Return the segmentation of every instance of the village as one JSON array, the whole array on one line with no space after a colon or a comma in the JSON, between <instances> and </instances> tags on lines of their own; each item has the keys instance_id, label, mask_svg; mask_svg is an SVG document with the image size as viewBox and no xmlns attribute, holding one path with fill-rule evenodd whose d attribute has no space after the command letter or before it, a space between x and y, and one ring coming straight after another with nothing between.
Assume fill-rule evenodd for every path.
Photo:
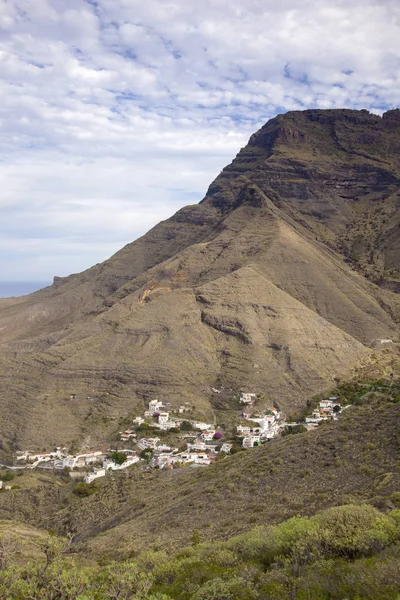
<instances>
[{"instance_id":1,"label":"village","mask_svg":"<svg viewBox=\"0 0 400 600\"><path fill-rule=\"evenodd\" d=\"M9 468L14 469L31 469L38 468L58 471L62 470L79 471L87 484L104 476L110 471L120 471L142 461L144 469L172 469L176 468L208 466L214 463L217 459L234 452L259 446L280 435L291 433L294 428L301 426L306 430L315 429L322 421L335 420L343 409L335 396L321 401L309 416L305 417L304 422L288 422L285 415L274 407L261 410L256 408L257 394L241 392L239 399L242 410L239 423L235 426L235 436L225 440L225 432L215 424L200 421L190 418L191 409L182 404L177 410L168 410L162 401L155 399L150 401L142 416L137 416L132 419L132 427L118 433L120 442L134 447L118 449L97 450L71 455L66 448L60 447L49 453L37 453L26 451L17 452L15 457L17 465ZM179 445L166 443L161 438L167 433L172 433ZM0 480L0 489L7 490L12 489Z\"/></svg>"}]
</instances>

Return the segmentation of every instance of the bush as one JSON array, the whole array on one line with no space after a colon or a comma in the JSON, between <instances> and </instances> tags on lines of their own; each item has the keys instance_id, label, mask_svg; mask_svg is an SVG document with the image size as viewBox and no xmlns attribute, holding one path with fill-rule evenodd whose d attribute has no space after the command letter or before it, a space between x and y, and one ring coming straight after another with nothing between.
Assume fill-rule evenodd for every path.
<instances>
[{"instance_id":1,"label":"bush","mask_svg":"<svg viewBox=\"0 0 400 600\"><path fill-rule=\"evenodd\" d=\"M75 484L73 491L74 494L80 497L87 497L95 493L98 490L93 485L82 481Z\"/></svg>"},{"instance_id":2,"label":"bush","mask_svg":"<svg viewBox=\"0 0 400 600\"><path fill-rule=\"evenodd\" d=\"M307 429L304 425L300 424L298 425L286 426L280 435L284 436L301 433L307 432Z\"/></svg>"},{"instance_id":3,"label":"bush","mask_svg":"<svg viewBox=\"0 0 400 600\"><path fill-rule=\"evenodd\" d=\"M193 430L193 426L192 425L189 421L185 420L184 422L183 420L180 426L180 430L183 431L191 431Z\"/></svg>"},{"instance_id":4,"label":"bush","mask_svg":"<svg viewBox=\"0 0 400 600\"><path fill-rule=\"evenodd\" d=\"M115 463L119 465L121 465L125 462L127 457L125 453L116 451L111 453L108 458L112 460Z\"/></svg>"},{"instance_id":5,"label":"bush","mask_svg":"<svg viewBox=\"0 0 400 600\"><path fill-rule=\"evenodd\" d=\"M12 472L7 470L0 473L0 480L4 481L4 482L8 481L12 481L15 477L15 474Z\"/></svg>"},{"instance_id":6,"label":"bush","mask_svg":"<svg viewBox=\"0 0 400 600\"><path fill-rule=\"evenodd\" d=\"M153 450L150 448L146 448L139 454L140 458L145 459L149 459L151 458L153 454Z\"/></svg>"}]
</instances>

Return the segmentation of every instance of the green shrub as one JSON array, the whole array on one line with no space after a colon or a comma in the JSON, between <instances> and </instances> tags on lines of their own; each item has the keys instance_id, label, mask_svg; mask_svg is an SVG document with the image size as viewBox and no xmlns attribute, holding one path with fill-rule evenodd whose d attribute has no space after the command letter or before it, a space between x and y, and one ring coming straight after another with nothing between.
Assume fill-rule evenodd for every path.
<instances>
[{"instance_id":1,"label":"green shrub","mask_svg":"<svg viewBox=\"0 0 400 600\"><path fill-rule=\"evenodd\" d=\"M84 498L82 497L87 497L95 493L96 493L97 489L91 484L82 481L75 484L73 488L73 493L78 496Z\"/></svg>"},{"instance_id":2,"label":"green shrub","mask_svg":"<svg viewBox=\"0 0 400 600\"><path fill-rule=\"evenodd\" d=\"M119 465L122 465L126 460L127 456L125 453L116 451L110 454L108 458L112 460L115 463Z\"/></svg>"}]
</instances>

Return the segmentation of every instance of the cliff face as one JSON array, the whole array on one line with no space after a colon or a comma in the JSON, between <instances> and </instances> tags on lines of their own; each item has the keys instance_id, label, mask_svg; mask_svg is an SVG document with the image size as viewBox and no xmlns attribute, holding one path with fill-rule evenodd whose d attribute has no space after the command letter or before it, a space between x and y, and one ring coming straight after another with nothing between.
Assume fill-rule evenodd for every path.
<instances>
[{"instance_id":1,"label":"cliff face","mask_svg":"<svg viewBox=\"0 0 400 600\"><path fill-rule=\"evenodd\" d=\"M80 274L56 280L53 286L22 299L0 303L0 339L1 433L21 443L55 443L90 436L96 440L115 428L115 422L106 420L129 414L157 395L173 404L188 400L206 417L212 417L210 386L240 387L266 393L288 410L304 402L309 394L329 385L333 377L347 373L369 354L374 339L398 337L400 251L399 247L400 111L390 111L381 118L364 111L318 110L280 114L258 131L212 184L201 204L184 208L106 261Z\"/></svg>"},{"instance_id":2,"label":"cliff face","mask_svg":"<svg viewBox=\"0 0 400 600\"><path fill-rule=\"evenodd\" d=\"M364 111L343 110L294 112L276 117L251 137L248 145L214 182L205 201L222 208L229 208L238 196L230 190L237 188L237 182L243 174L255 184L287 214L301 221L321 240L342 254L365 275L380 284L399 275L400 259L397 231L400 223L399 198L400 176L400 109L386 112L382 118Z\"/></svg>"}]
</instances>

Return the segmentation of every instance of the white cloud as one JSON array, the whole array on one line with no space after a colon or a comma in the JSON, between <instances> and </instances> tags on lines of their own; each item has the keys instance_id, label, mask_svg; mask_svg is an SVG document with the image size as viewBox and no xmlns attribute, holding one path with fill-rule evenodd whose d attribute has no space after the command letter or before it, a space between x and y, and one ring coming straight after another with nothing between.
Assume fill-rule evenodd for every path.
<instances>
[{"instance_id":1,"label":"white cloud","mask_svg":"<svg viewBox=\"0 0 400 600\"><path fill-rule=\"evenodd\" d=\"M200 201L212 179L266 119L285 110L319 107L329 108L346 106L380 111L395 104L400 96L400 7L397 0L302 0L229 0L85 0L0 0L0 121L2 136L0 144L1 228L0 278L44 279L89 267L185 204Z\"/></svg>"}]
</instances>

